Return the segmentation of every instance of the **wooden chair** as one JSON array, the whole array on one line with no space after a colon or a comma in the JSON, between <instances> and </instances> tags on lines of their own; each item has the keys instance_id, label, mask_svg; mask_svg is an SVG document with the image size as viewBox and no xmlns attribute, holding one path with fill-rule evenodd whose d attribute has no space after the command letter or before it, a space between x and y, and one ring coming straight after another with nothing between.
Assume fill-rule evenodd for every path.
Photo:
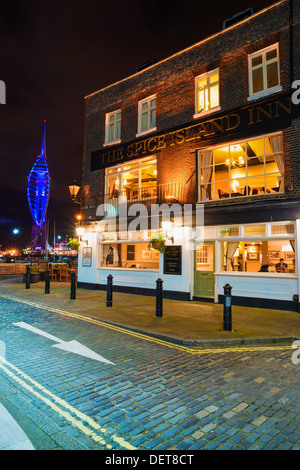
<instances>
[{"instance_id":1,"label":"wooden chair","mask_svg":"<svg viewBox=\"0 0 300 470\"><path fill-rule=\"evenodd\" d=\"M68 268L60 268L58 272L58 281L66 281L66 282L70 280L70 273Z\"/></svg>"},{"instance_id":2,"label":"wooden chair","mask_svg":"<svg viewBox=\"0 0 300 470\"><path fill-rule=\"evenodd\" d=\"M51 281L57 281L57 272L55 271L54 270L52 266L50 268L50 277Z\"/></svg>"}]
</instances>

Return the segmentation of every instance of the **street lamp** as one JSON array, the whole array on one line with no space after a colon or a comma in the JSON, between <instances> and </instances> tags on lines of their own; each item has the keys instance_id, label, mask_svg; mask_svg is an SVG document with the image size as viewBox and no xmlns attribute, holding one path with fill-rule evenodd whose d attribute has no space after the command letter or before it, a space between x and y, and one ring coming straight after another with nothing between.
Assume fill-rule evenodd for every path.
<instances>
[{"instance_id":1,"label":"street lamp","mask_svg":"<svg viewBox=\"0 0 300 470\"><path fill-rule=\"evenodd\" d=\"M69 189L72 201L75 203L81 204L81 201L79 200L77 200L77 198L80 188L81 187L77 185L76 180L74 180L73 184L69 186Z\"/></svg>"}]
</instances>

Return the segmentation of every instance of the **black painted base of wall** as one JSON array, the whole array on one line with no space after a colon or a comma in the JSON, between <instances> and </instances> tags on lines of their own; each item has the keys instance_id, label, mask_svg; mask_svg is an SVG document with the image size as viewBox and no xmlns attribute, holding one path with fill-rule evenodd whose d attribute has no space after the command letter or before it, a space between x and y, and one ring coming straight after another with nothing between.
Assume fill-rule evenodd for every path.
<instances>
[{"instance_id":1,"label":"black painted base of wall","mask_svg":"<svg viewBox=\"0 0 300 470\"><path fill-rule=\"evenodd\" d=\"M156 290L154 289L141 288L128 286L117 286L113 285L113 292L127 293L132 294L150 296L156 296ZM167 299L183 301L190 301L190 294L185 292L163 290L163 298ZM80 288L105 291L107 290L107 286L93 283L78 282L77 285Z\"/></svg>"},{"instance_id":2,"label":"black painted base of wall","mask_svg":"<svg viewBox=\"0 0 300 470\"><path fill-rule=\"evenodd\" d=\"M232 296L232 306L236 305L237 306L242 306L255 308L259 308L279 310L284 310L291 311L300 312L300 306L299 302L295 301L284 301L271 299L257 298L246 297ZM218 295L218 302L224 304L224 299L225 299L224 295Z\"/></svg>"},{"instance_id":3,"label":"black painted base of wall","mask_svg":"<svg viewBox=\"0 0 300 470\"><path fill-rule=\"evenodd\" d=\"M209 298L207 297L203 297L193 296L193 301L206 302L210 303L214 303L214 298L210 297Z\"/></svg>"},{"instance_id":4,"label":"black painted base of wall","mask_svg":"<svg viewBox=\"0 0 300 470\"><path fill-rule=\"evenodd\" d=\"M300 312L300 303L297 301L284 301L269 299L245 297L232 296L232 305L249 307L291 311ZM126 286L113 286L113 291L116 292L150 296L156 297L156 293L155 289L149 289ZM182 301L190 301L190 294L185 292L169 291L163 289L163 298L168 299ZM86 289L106 291L107 286L94 283L78 282L77 287ZM209 302L213 303L215 299L211 298L193 297L193 301L205 302ZM224 304L224 295L218 295L218 304Z\"/></svg>"}]
</instances>

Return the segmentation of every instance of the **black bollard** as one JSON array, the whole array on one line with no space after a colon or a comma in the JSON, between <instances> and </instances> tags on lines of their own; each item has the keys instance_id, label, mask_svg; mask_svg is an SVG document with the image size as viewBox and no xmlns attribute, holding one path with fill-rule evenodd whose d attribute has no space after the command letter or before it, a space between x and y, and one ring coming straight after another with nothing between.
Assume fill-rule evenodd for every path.
<instances>
[{"instance_id":1,"label":"black bollard","mask_svg":"<svg viewBox=\"0 0 300 470\"><path fill-rule=\"evenodd\" d=\"M30 289L30 274L31 268L30 270L30 265L27 265L26 270L26 289Z\"/></svg>"},{"instance_id":2,"label":"black bollard","mask_svg":"<svg viewBox=\"0 0 300 470\"><path fill-rule=\"evenodd\" d=\"M106 307L112 307L112 293L113 289L112 288L112 283L113 277L110 273L107 277L107 292Z\"/></svg>"},{"instance_id":3,"label":"black bollard","mask_svg":"<svg viewBox=\"0 0 300 470\"><path fill-rule=\"evenodd\" d=\"M71 273L71 288L70 299L72 300L76 299L76 273L77 272L73 271Z\"/></svg>"},{"instance_id":4,"label":"black bollard","mask_svg":"<svg viewBox=\"0 0 300 470\"><path fill-rule=\"evenodd\" d=\"M45 294L49 294L50 292L50 271L51 270L47 269L45 275Z\"/></svg>"},{"instance_id":5,"label":"black bollard","mask_svg":"<svg viewBox=\"0 0 300 470\"><path fill-rule=\"evenodd\" d=\"M224 302L223 323L223 330L226 331L232 331L232 324L231 303L231 291L232 287L228 284L227 284L223 287L224 291Z\"/></svg>"},{"instance_id":6,"label":"black bollard","mask_svg":"<svg viewBox=\"0 0 300 470\"><path fill-rule=\"evenodd\" d=\"M163 303L162 286L163 282L160 278L156 280L156 317L162 317L163 315Z\"/></svg>"}]
</instances>

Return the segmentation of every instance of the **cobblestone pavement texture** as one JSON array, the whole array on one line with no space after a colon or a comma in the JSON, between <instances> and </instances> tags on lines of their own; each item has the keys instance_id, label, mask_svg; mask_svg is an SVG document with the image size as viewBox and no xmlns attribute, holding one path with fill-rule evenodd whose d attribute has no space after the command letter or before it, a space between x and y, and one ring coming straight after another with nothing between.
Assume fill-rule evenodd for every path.
<instances>
[{"instance_id":1,"label":"cobblestone pavement texture","mask_svg":"<svg viewBox=\"0 0 300 470\"><path fill-rule=\"evenodd\" d=\"M164 450L188 451L221 449L226 450L254 450L259 449L300 450L300 412L299 397L300 375L299 365L293 364L291 345L273 347L272 345L207 349L194 347L185 348L151 337L143 337L134 332L99 322L93 322L91 317L67 316L72 308L41 308L11 299L17 297L5 282L0 284L0 353L5 346L5 359L0 360L0 402L18 423L31 441L35 449ZM52 340L15 326L15 322L25 322L65 341L76 340L114 363L106 364L55 348Z\"/></svg>"}]
</instances>

